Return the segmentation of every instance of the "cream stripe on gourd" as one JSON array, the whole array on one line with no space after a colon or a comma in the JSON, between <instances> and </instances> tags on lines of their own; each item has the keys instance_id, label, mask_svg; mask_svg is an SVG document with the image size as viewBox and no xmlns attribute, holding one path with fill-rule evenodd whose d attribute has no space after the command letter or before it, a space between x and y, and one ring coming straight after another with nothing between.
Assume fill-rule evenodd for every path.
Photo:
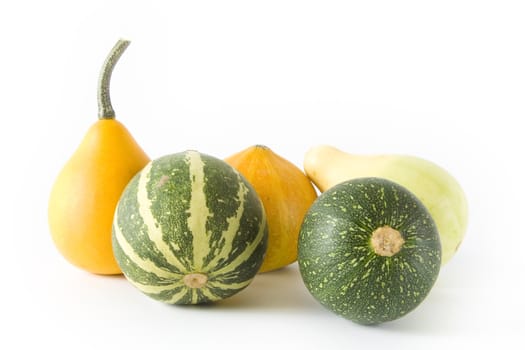
<instances>
[{"instance_id":1,"label":"cream stripe on gourd","mask_svg":"<svg viewBox=\"0 0 525 350\"><path fill-rule=\"evenodd\" d=\"M196 304L198 302L199 298L198 293L197 295L197 291L198 289L196 288L192 288L190 292L191 292L192 296L191 294L191 300L192 304Z\"/></svg>"},{"instance_id":2,"label":"cream stripe on gourd","mask_svg":"<svg viewBox=\"0 0 525 350\"><path fill-rule=\"evenodd\" d=\"M228 226L227 230L223 231L221 235L225 240L224 244L219 253L207 264L210 266L216 266L220 259L227 259L229 255L233 249L233 242L236 236L236 233L240 226L241 219L244 212L245 202L245 196L248 192L248 188L240 180L239 182L240 186L237 194L237 198L239 201L239 205L236 212L236 215L227 219Z\"/></svg>"},{"instance_id":3,"label":"cream stripe on gourd","mask_svg":"<svg viewBox=\"0 0 525 350\"><path fill-rule=\"evenodd\" d=\"M210 249L208 235L206 228L207 219L212 215L209 209L206 205L206 196L204 192L205 183L204 174L204 163L201 158L199 153L194 151L189 151L187 159L189 163L189 171L191 186L191 196L189 209L186 211L189 215L187 220L189 229L191 229L193 238L193 263L194 271L202 271L205 257L209 254Z\"/></svg>"},{"instance_id":4,"label":"cream stripe on gourd","mask_svg":"<svg viewBox=\"0 0 525 350\"><path fill-rule=\"evenodd\" d=\"M251 276L250 278L243 282L236 283L232 283L228 282L229 283L223 283L216 280L209 282L208 285L211 288L217 288L225 290L231 290L240 289L245 287L251 282L253 278Z\"/></svg>"},{"instance_id":5,"label":"cream stripe on gourd","mask_svg":"<svg viewBox=\"0 0 525 350\"><path fill-rule=\"evenodd\" d=\"M147 229L147 236L153 243L169 264L170 264L177 268L182 274L187 270L184 266L172 252L168 244L163 239L163 234L161 226L158 224L151 211L152 202L148 196L147 187L151 172L152 167L152 163L149 163L142 171L139 178L137 197L137 201L140 215Z\"/></svg>"},{"instance_id":6,"label":"cream stripe on gourd","mask_svg":"<svg viewBox=\"0 0 525 350\"><path fill-rule=\"evenodd\" d=\"M222 297L216 295L208 288L210 285L210 283L208 283L207 287L203 288L200 289L201 293L205 296L211 301L214 301L222 299Z\"/></svg>"},{"instance_id":7,"label":"cream stripe on gourd","mask_svg":"<svg viewBox=\"0 0 525 350\"><path fill-rule=\"evenodd\" d=\"M235 259L221 268L213 272L213 275L218 275L227 271L232 271L234 270L243 263L250 258L255 250L259 245L265 236L264 232L266 228L266 218L264 212L261 218L262 222L259 228L259 232L258 232L255 240L250 243L247 247L243 249L242 253L238 255Z\"/></svg>"},{"instance_id":8,"label":"cream stripe on gourd","mask_svg":"<svg viewBox=\"0 0 525 350\"><path fill-rule=\"evenodd\" d=\"M114 225L115 237L117 241L127 258L131 260L134 264L138 266L145 271L155 274L159 279L163 278L170 279L177 276L180 276L180 274L173 273L160 268L156 265L150 260L146 259L142 259L138 254L136 254L133 248L126 240L121 231L120 227L118 223L118 214L116 214L116 224Z\"/></svg>"},{"instance_id":9,"label":"cream stripe on gourd","mask_svg":"<svg viewBox=\"0 0 525 350\"><path fill-rule=\"evenodd\" d=\"M190 290L187 288L183 288L182 290L175 294L168 300L165 301L168 303L175 303L177 302L185 296Z\"/></svg>"}]
</instances>

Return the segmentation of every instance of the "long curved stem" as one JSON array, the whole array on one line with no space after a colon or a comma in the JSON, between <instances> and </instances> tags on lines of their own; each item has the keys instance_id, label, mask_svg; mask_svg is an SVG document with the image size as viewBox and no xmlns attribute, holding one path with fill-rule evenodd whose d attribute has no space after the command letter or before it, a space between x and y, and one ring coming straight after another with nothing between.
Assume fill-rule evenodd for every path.
<instances>
[{"instance_id":1,"label":"long curved stem","mask_svg":"<svg viewBox=\"0 0 525 350\"><path fill-rule=\"evenodd\" d=\"M110 96L110 81L112 72L117 62L130 43L130 41L121 39L114 46L107 57L102 67L99 78L98 87L98 119L115 119L115 113L112 106Z\"/></svg>"}]
</instances>

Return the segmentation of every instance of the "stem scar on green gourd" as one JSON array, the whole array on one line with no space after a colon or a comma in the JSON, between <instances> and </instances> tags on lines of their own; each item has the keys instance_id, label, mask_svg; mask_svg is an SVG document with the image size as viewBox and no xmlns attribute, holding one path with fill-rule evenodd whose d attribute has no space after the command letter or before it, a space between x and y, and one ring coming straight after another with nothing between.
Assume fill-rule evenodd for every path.
<instances>
[{"instance_id":1,"label":"stem scar on green gourd","mask_svg":"<svg viewBox=\"0 0 525 350\"><path fill-rule=\"evenodd\" d=\"M117 62L130 43L131 41L120 39L111 50L102 67L99 78L98 89L98 117L100 120L107 119L115 119L115 113L112 106L110 96L110 81L112 72Z\"/></svg>"},{"instance_id":2,"label":"stem scar on green gourd","mask_svg":"<svg viewBox=\"0 0 525 350\"><path fill-rule=\"evenodd\" d=\"M400 232L387 225L380 227L373 231L370 242L373 249L375 253L381 256L391 257L399 252L405 242Z\"/></svg>"}]
</instances>

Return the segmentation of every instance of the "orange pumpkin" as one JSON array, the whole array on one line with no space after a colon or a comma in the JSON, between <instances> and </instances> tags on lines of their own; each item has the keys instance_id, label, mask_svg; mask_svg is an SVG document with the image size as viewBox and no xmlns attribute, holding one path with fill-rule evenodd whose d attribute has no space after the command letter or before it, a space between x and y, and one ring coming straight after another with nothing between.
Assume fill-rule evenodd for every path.
<instances>
[{"instance_id":1,"label":"orange pumpkin","mask_svg":"<svg viewBox=\"0 0 525 350\"><path fill-rule=\"evenodd\" d=\"M129 42L119 41L105 63L99 88L99 120L90 128L79 146L59 174L52 188L49 200L48 217L51 235L58 250L70 263L90 272L100 274L120 274L121 271L113 255L111 236L113 217L118 200L129 180L149 162L149 158L135 141L123 124L115 120L108 93L110 75L114 65Z\"/></svg>"},{"instance_id":2,"label":"orange pumpkin","mask_svg":"<svg viewBox=\"0 0 525 350\"><path fill-rule=\"evenodd\" d=\"M258 194L265 208L269 230L268 235L268 248L260 272L275 270L297 261L297 244L300 227L307 211L313 202L317 198L317 194L311 182L297 166L275 153L267 146L255 145L225 159L225 161L238 170L252 185Z\"/></svg>"}]
</instances>

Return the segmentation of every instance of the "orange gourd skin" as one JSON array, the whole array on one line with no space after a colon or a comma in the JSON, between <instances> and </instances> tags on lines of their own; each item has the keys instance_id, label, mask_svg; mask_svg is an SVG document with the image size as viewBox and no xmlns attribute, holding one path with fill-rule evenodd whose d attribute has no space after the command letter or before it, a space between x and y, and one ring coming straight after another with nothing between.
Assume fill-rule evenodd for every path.
<instances>
[{"instance_id":1,"label":"orange gourd skin","mask_svg":"<svg viewBox=\"0 0 525 350\"><path fill-rule=\"evenodd\" d=\"M275 153L267 147L258 145L246 149L225 159L225 161L238 170L252 185L261 199L266 212L268 227L268 246L265 258L259 272L265 272L281 268L296 261L297 257L297 242L301 224L307 211L317 196L316 192L311 182L301 170L293 164Z\"/></svg>"},{"instance_id":2,"label":"orange gourd skin","mask_svg":"<svg viewBox=\"0 0 525 350\"><path fill-rule=\"evenodd\" d=\"M52 238L59 252L72 264L93 273L108 275L121 273L113 255L111 237L113 215L118 201L125 187L132 177L146 165L150 160L125 127L116 119L103 119L97 121L88 131L78 148L59 174L51 191L48 209L48 218Z\"/></svg>"}]
</instances>

